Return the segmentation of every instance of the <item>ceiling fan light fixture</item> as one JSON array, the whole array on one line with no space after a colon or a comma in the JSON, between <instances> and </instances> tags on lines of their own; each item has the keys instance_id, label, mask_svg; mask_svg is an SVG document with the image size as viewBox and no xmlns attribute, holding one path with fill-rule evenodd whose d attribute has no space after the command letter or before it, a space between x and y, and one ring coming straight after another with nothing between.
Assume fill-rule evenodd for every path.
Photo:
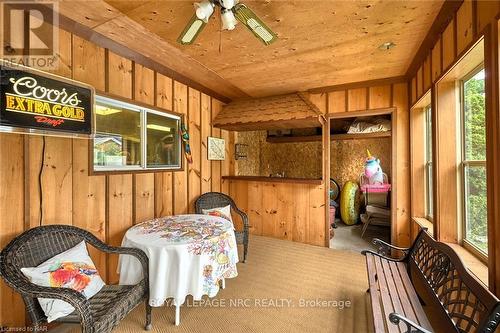
<instances>
[{"instance_id":1,"label":"ceiling fan light fixture","mask_svg":"<svg viewBox=\"0 0 500 333\"><path fill-rule=\"evenodd\" d=\"M232 9L236 3L236 1L234 0L220 0L220 2L222 6L223 7L227 9Z\"/></svg>"},{"instance_id":2,"label":"ceiling fan light fixture","mask_svg":"<svg viewBox=\"0 0 500 333\"><path fill-rule=\"evenodd\" d=\"M253 11L243 4L239 3L239 0L199 0L200 2L194 4L195 12L177 39L178 43L184 45L192 44L207 24L210 17L214 14L216 5L220 7L220 15L222 30L234 30L239 21L254 34L253 35L266 45L269 45L276 41L278 37L276 33L271 30Z\"/></svg>"},{"instance_id":3,"label":"ceiling fan light fixture","mask_svg":"<svg viewBox=\"0 0 500 333\"><path fill-rule=\"evenodd\" d=\"M215 5L210 1L205 1L198 3L194 3L194 6L196 10L196 15L198 19L202 20L206 23L207 23L209 18L213 14Z\"/></svg>"},{"instance_id":4,"label":"ceiling fan light fixture","mask_svg":"<svg viewBox=\"0 0 500 333\"><path fill-rule=\"evenodd\" d=\"M227 9L223 9L221 13L222 27L223 30L234 30L237 23L237 21L232 11Z\"/></svg>"}]
</instances>

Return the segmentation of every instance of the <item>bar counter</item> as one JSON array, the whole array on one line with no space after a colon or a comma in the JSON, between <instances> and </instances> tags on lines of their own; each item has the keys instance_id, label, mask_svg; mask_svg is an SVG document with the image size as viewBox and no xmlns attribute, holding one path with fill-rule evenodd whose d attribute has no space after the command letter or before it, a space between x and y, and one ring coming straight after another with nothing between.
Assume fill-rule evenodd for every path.
<instances>
[{"instance_id":1,"label":"bar counter","mask_svg":"<svg viewBox=\"0 0 500 333\"><path fill-rule=\"evenodd\" d=\"M227 180L238 180L249 181L260 182L283 183L290 183L305 184L320 185L323 183L322 179L300 178L273 177L257 176L222 176L222 179Z\"/></svg>"}]
</instances>

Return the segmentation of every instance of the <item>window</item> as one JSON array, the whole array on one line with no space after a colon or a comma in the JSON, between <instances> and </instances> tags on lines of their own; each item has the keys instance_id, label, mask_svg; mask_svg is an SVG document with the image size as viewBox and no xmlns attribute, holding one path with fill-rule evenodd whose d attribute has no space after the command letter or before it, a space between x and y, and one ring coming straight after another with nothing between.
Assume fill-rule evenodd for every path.
<instances>
[{"instance_id":1,"label":"window","mask_svg":"<svg viewBox=\"0 0 500 333\"><path fill-rule=\"evenodd\" d=\"M484 79L485 73L483 68L475 71L462 80L462 184L464 205L463 218L464 225L463 236L464 244L471 246L474 250L478 250L482 255L487 255L487 221L486 166L486 140L485 117L485 98Z\"/></svg>"},{"instance_id":2,"label":"window","mask_svg":"<svg viewBox=\"0 0 500 333\"><path fill-rule=\"evenodd\" d=\"M433 179L432 156L432 110L430 105L424 108L425 116L425 169L425 201L426 199L425 208L426 218L432 222L433 216Z\"/></svg>"},{"instance_id":3,"label":"window","mask_svg":"<svg viewBox=\"0 0 500 333\"><path fill-rule=\"evenodd\" d=\"M163 112L148 109L131 104L99 96L96 99L95 113L96 123L96 132L93 150L93 162L95 171L119 171L153 169L181 169L181 143L179 135L180 117Z\"/></svg>"},{"instance_id":4,"label":"window","mask_svg":"<svg viewBox=\"0 0 500 333\"><path fill-rule=\"evenodd\" d=\"M179 165L180 145L180 139L178 135L179 131L178 120L166 117L164 114L148 112L146 114L146 131L147 153L147 167L150 168L176 167Z\"/></svg>"}]
</instances>

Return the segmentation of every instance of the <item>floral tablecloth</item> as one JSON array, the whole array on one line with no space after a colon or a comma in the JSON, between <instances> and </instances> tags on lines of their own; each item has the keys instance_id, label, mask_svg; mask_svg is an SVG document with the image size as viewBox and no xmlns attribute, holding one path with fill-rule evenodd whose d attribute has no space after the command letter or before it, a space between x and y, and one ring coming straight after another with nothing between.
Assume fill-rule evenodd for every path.
<instances>
[{"instance_id":1,"label":"floral tablecloth","mask_svg":"<svg viewBox=\"0 0 500 333\"><path fill-rule=\"evenodd\" d=\"M140 248L146 253L149 259L150 297L149 302L151 306L162 306L167 299L173 298L174 305L178 306L183 304L187 295L192 295L195 300L200 300L203 295L214 297L219 289L219 281L223 278L232 278L237 276L238 251L232 223L220 217L201 215L179 215L159 218L136 225L127 231L122 242L122 246ZM120 284L125 285L138 283L142 278L142 270L139 261L134 257L127 255L121 255L119 260L118 271L120 275Z\"/></svg>"}]
</instances>

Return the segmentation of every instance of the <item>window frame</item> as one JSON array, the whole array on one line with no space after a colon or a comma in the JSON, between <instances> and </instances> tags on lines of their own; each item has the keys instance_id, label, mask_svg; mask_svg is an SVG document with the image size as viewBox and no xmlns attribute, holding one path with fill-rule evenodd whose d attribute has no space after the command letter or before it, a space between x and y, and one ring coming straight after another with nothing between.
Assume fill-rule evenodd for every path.
<instances>
[{"instance_id":1,"label":"window frame","mask_svg":"<svg viewBox=\"0 0 500 333\"><path fill-rule=\"evenodd\" d=\"M467 218L467 208L466 199L467 191L466 172L468 167L472 166L472 167L476 166L487 168L486 160L466 160L466 146L465 101L465 83L483 70L485 70L484 61L459 80L460 96L459 100L460 106L459 110L460 120L460 161L459 166L460 172L459 185L460 183L461 217L461 224L460 237L462 246L481 260L486 263L488 262L488 254L486 253L473 243L466 238Z\"/></svg>"},{"instance_id":2,"label":"window frame","mask_svg":"<svg viewBox=\"0 0 500 333\"><path fill-rule=\"evenodd\" d=\"M425 183L424 187L425 203L425 217L428 221L433 222L434 212L434 207L433 202L434 198L433 185L429 180L433 180L433 157L432 144L433 146L432 137L432 103L423 108L424 116L424 141L425 139L424 148L424 167ZM431 215L428 207L432 205L433 210ZM431 150L430 160L429 157L429 146Z\"/></svg>"},{"instance_id":3,"label":"window frame","mask_svg":"<svg viewBox=\"0 0 500 333\"><path fill-rule=\"evenodd\" d=\"M141 113L140 114L141 160L140 165L113 167L101 167L95 168L94 163L94 143L97 132L97 117L95 117L95 132L90 140L88 149L89 153L88 163L89 175L118 174L152 173L162 171L175 172L180 171L184 171L185 166L184 155L184 146L182 140L179 135L178 145L179 157L179 165L174 167L161 166L159 167L147 167L147 114L150 113L162 116L166 118L174 119L178 121L178 130L185 121L185 115L173 111L151 106L147 104L105 93L100 92L96 92L94 104L96 104L100 101L113 105L125 107L129 110Z\"/></svg>"}]
</instances>

